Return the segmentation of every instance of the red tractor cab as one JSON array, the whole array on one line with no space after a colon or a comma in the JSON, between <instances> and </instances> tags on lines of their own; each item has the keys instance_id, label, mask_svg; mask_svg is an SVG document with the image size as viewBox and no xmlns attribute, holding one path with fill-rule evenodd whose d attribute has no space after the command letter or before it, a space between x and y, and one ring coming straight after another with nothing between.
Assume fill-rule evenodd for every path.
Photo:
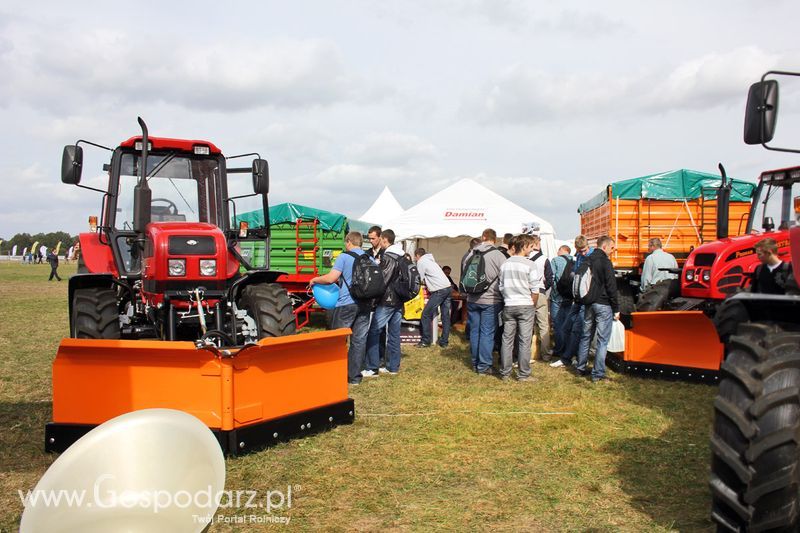
<instances>
[{"instance_id":1,"label":"red tractor cab","mask_svg":"<svg viewBox=\"0 0 800 533\"><path fill-rule=\"evenodd\" d=\"M69 280L70 336L77 338L114 339L208 340L216 345L240 345L268 336L280 336L296 332L291 302L284 288L274 281L284 273L252 267L240 255L240 241L262 241L269 250L269 228L232 227L238 198L260 196L267 221L269 182L267 161L254 154L234 157L252 157L252 165L242 168L228 168L229 161L217 146L207 141L149 137L144 122L139 119L144 133L123 142L111 152L110 162L103 167L109 173L98 230L80 235L81 255L78 274ZM81 141L64 149L62 161L62 182L80 186L83 155L81 144L95 144ZM251 173L253 193L231 197L228 188L228 174Z\"/></svg>"}]
</instances>

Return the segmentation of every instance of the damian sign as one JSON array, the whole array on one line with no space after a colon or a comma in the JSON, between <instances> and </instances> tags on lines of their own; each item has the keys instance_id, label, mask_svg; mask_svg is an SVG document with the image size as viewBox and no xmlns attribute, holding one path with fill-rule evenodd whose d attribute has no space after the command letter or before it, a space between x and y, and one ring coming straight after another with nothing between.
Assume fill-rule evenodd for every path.
<instances>
[{"instance_id":1,"label":"damian sign","mask_svg":"<svg viewBox=\"0 0 800 533\"><path fill-rule=\"evenodd\" d=\"M486 213L484 209L453 208L444 210L444 220L486 220Z\"/></svg>"}]
</instances>

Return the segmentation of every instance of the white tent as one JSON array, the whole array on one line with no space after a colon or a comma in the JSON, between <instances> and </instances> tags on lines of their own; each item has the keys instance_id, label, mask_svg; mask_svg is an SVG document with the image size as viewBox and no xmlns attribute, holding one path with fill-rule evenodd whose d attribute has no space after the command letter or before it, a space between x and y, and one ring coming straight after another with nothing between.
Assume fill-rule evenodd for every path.
<instances>
[{"instance_id":1,"label":"white tent","mask_svg":"<svg viewBox=\"0 0 800 533\"><path fill-rule=\"evenodd\" d=\"M357 219L362 221L379 225L383 227L389 221L401 215L405 211L387 186L385 186L383 190L367 211Z\"/></svg>"},{"instance_id":2,"label":"white tent","mask_svg":"<svg viewBox=\"0 0 800 533\"><path fill-rule=\"evenodd\" d=\"M490 228L496 231L499 239L506 233L518 234L524 231L537 234L541 237L543 252L549 257L555 256L556 251L554 230L551 224L530 212L471 179L462 179L407 210L399 216L387 222L383 227L392 229L400 240L412 241L412 248L423 247L433 254L439 264L451 266L454 274L460 273L460 260L467 250L470 238L480 236L484 229Z\"/></svg>"}]
</instances>

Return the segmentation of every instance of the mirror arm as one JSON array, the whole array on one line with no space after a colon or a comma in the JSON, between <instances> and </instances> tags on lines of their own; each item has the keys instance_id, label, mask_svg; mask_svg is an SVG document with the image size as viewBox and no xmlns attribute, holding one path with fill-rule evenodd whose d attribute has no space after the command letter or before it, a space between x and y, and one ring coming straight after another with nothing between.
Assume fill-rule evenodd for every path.
<instances>
[{"instance_id":1,"label":"mirror arm","mask_svg":"<svg viewBox=\"0 0 800 533\"><path fill-rule=\"evenodd\" d=\"M256 153L247 153L245 154L240 154L232 156L228 156L227 155L226 160L234 159L243 157L247 157L256 156L256 158L261 159L261 158L260 154Z\"/></svg>"},{"instance_id":2,"label":"mirror arm","mask_svg":"<svg viewBox=\"0 0 800 533\"><path fill-rule=\"evenodd\" d=\"M107 194L107 191L106 191L88 186L85 186L80 184L76 184L76 186L82 188L86 189L105 194Z\"/></svg>"},{"instance_id":3,"label":"mirror arm","mask_svg":"<svg viewBox=\"0 0 800 533\"><path fill-rule=\"evenodd\" d=\"M113 153L113 149L93 142L81 139L74 144L77 146L82 143L86 144L103 149L108 151L112 151Z\"/></svg>"}]
</instances>

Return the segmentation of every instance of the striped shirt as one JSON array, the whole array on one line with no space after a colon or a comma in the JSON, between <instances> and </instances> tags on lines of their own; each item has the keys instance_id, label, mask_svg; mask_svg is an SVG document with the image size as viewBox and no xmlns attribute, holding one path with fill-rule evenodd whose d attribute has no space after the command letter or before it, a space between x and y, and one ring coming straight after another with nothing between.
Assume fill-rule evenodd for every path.
<instances>
[{"instance_id":1,"label":"striped shirt","mask_svg":"<svg viewBox=\"0 0 800 533\"><path fill-rule=\"evenodd\" d=\"M537 294L542 286L542 276L538 271L537 264L522 256L512 256L501 266L499 288L504 300L504 306L510 306L533 305L532 294Z\"/></svg>"}]
</instances>

